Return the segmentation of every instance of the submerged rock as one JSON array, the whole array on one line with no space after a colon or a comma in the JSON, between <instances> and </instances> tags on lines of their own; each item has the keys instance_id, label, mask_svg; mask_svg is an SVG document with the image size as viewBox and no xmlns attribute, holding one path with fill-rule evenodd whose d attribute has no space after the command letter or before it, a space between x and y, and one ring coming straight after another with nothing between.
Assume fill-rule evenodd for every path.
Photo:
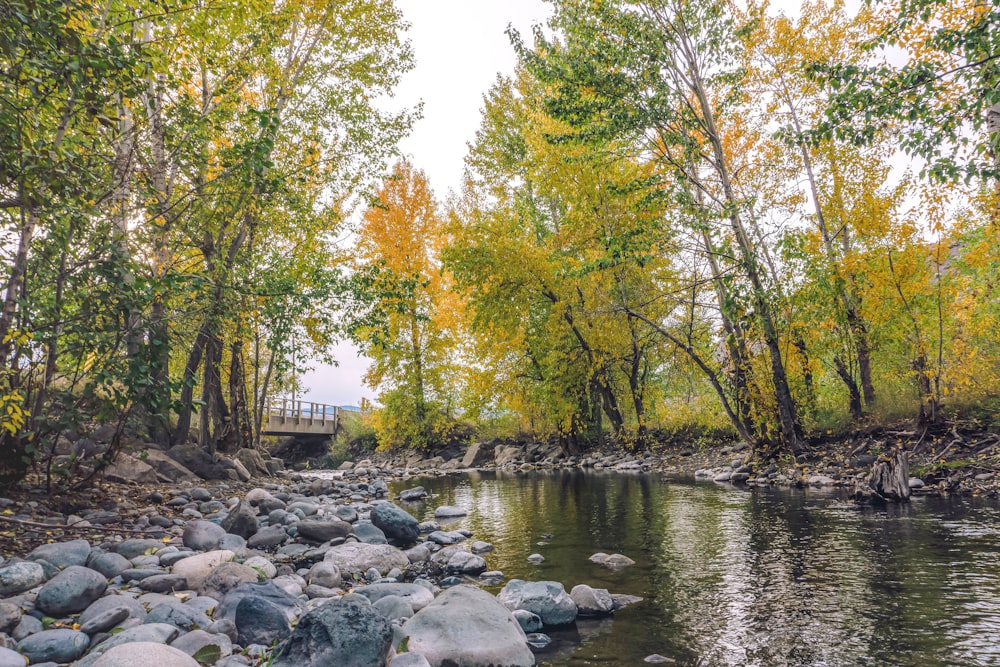
<instances>
[{"instance_id":1,"label":"submerged rock","mask_svg":"<svg viewBox=\"0 0 1000 667\"><path fill-rule=\"evenodd\" d=\"M510 610L521 609L537 614L545 626L557 626L570 624L576 619L578 612L576 604L565 590L561 583L552 581L529 582L513 578L503 588L496 598Z\"/></svg>"}]
</instances>

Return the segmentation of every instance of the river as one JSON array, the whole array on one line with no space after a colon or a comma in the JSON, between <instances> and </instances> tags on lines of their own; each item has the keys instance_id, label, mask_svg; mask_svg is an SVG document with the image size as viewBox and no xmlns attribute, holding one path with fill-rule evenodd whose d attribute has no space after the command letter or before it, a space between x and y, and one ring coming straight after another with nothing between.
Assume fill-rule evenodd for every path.
<instances>
[{"instance_id":1,"label":"river","mask_svg":"<svg viewBox=\"0 0 1000 667\"><path fill-rule=\"evenodd\" d=\"M507 578L560 581L568 590L578 583L644 597L644 601L619 611L612 620L578 622L575 628L550 632L554 642L537 656L540 666L642 665L646 655L659 654L682 666L907 666L1000 665L1000 505L974 499L917 498L910 505L885 509L858 508L835 491L746 489L706 482L669 481L657 476L574 472L480 473L394 481L392 494L420 484L436 496L422 504L405 504L416 517L430 520L437 505L457 505L468 510L468 516L447 528L466 528L497 548L485 557L490 570L502 570ZM624 554L637 561L634 566L615 572L587 560L597 551ZM546 559L536 566L526 559L534 552Z\"/></svg>"}]
</instances>

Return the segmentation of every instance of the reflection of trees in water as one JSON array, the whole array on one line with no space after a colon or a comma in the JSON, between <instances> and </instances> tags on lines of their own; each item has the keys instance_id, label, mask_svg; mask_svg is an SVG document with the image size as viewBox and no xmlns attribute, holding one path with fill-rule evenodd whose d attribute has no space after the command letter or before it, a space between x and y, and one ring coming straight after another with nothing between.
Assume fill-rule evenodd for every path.
<instances>
[{"instance_id":1,"label":"reflection of trees in water","mask_svg":"<svg viewBox=\"0 0 1000 667\"><path fill-rule=\"evenodd\" d=\"M420 483L441 495L427 504L428 515L439 504L456 504L473 509L462 525L498 548L486 561L512 578L561 581L569 589L578 582L647 598L589 634L582 626L557 633L552 649L540 656L546 665L630 664L653 652L674 658L679 665L734 665L787 666L999 664L995 639L1000 623L1000 514L993 505L970 512L966 506L923 500L913 507L863 511L833 495L760 489L751 492L709 484L668 484L652 477L570 472L552 472L408 481L394 490ZM638 560L636 565L618 573L585 560L594 551L618 551ZM548 559L538 567L526 563L527 554L538 551ZM537 546L543 533L554 533L548 546Z\"/></svg>"}]
</instances>

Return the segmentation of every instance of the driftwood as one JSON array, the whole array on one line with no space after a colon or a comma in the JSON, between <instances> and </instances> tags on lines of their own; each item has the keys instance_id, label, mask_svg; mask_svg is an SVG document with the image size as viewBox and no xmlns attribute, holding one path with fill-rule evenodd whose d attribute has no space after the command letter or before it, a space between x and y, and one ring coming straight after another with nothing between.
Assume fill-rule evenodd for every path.
<instances>
[{"instance_id":1,"label":"driftwood","mask_svg":"<svg viewBox=\"0 0 1000 667\"><path fill-rule=\"evenodd\" d=\"M881 458L875 462L869 475L856 488L853 497L857 502L871 503L908 502L910 496L908 462L907 453L900 448L894 452Z\"/></svg>"}]
</instances>

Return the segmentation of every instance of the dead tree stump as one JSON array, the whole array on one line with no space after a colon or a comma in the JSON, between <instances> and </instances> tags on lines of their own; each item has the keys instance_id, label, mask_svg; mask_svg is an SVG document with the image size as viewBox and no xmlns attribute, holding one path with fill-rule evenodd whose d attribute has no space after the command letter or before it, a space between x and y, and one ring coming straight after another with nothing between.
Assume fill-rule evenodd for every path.
<instances>
[{"instance_id":1,"label":"dead tree stump","mask_svg":"<svg viewBox=\"0 0 1000 667\"><path fill-rule=\"evenodd\" d=\"M879 458L873 465L871 472L857 487L853 495L854 500L860 503L875 503L908 502L910 497L908 462L908 457L906 452L900 448L894 452Z\"/></svg>"}]
</instances>

